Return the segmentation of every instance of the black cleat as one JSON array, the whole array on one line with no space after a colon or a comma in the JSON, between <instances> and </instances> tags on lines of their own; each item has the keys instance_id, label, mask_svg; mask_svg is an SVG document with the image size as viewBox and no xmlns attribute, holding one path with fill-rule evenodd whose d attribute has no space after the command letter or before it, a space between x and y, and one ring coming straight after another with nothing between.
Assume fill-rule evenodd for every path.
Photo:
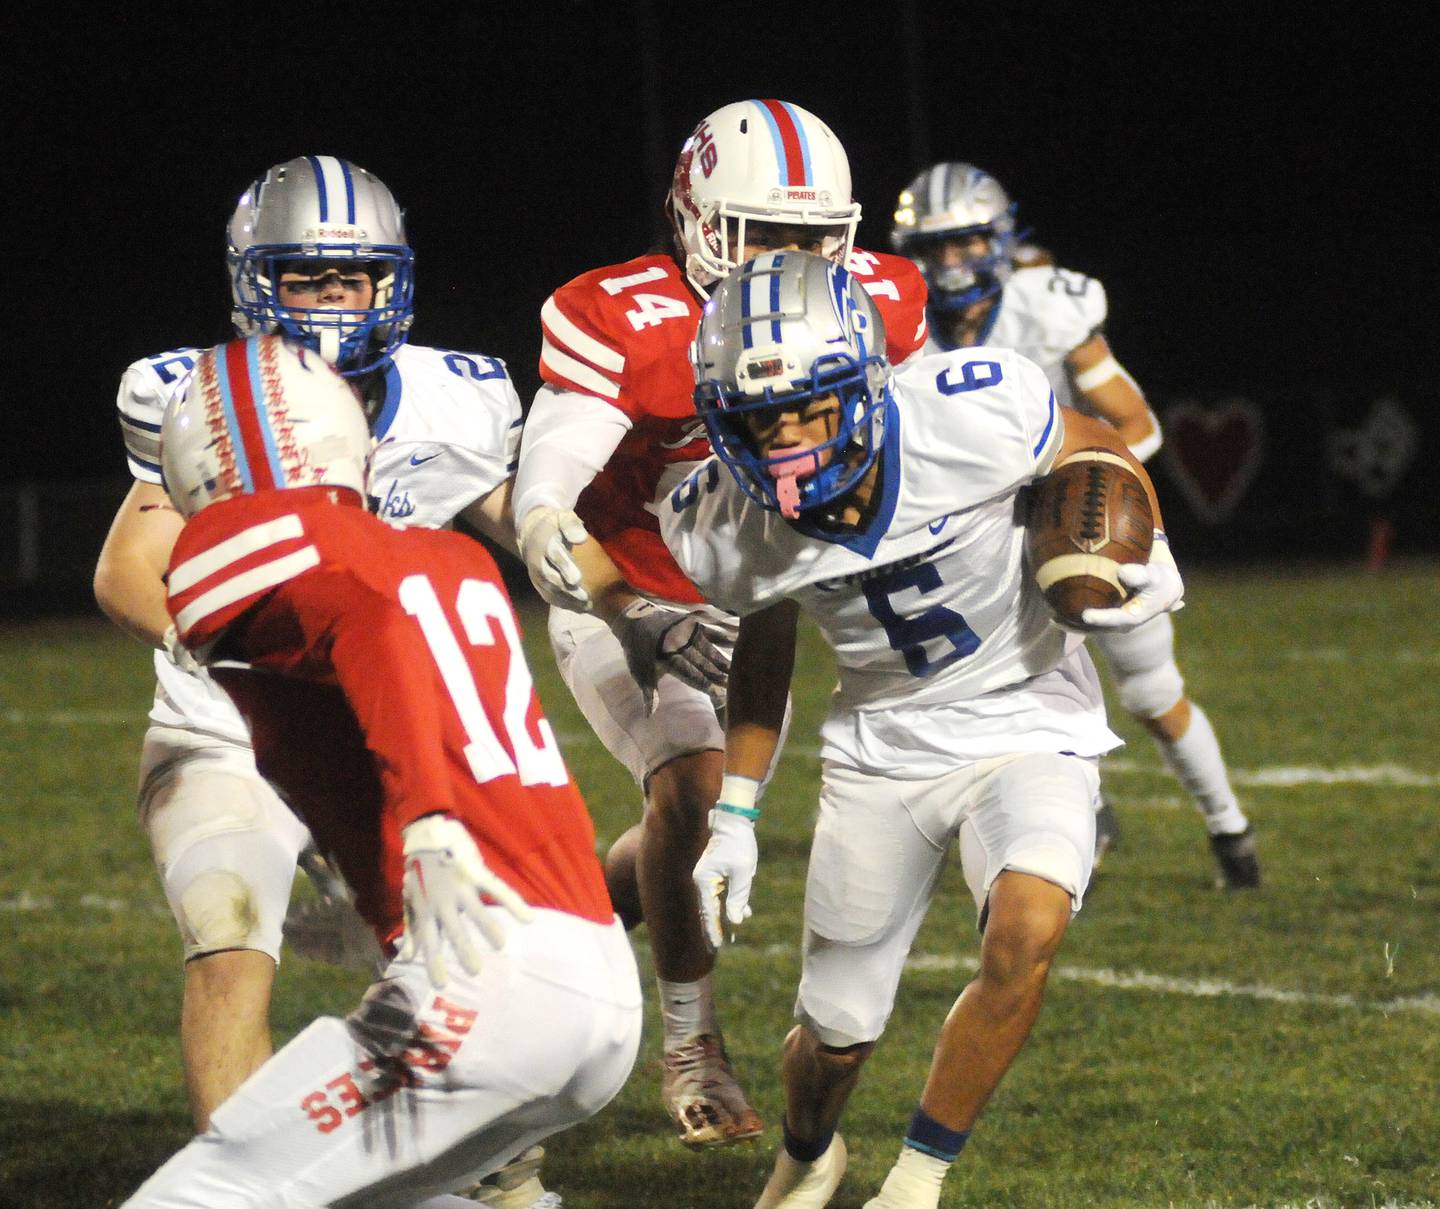
<instances>
[{"instance_id":1,"label":"black cleat","mask_svg":"<svg viewBox=\"0 0 1440 1209\"><path fill-rule=\"evenodd\" d=\"M1240 833L1210 835L1210 843L1219 867L1217 887L1226 890L1252 889L1260 886L1261 878L1260 866L1252 827L1248 826Z\"/></svg>"},{"instance_id":2,"label":"black cleat","mask_svg":"<svg viewBox=\"0 0 1440 1209\"><path fill-rule=\"evenodd\" d=\"M1120 831L1115 813L1108 801L1102 799L1100 807L1096 813L1095 824L1095 845L1092 870L1098 870L1105 854L1111 849L1119 845Z\"/></svg>"}]
</instances>

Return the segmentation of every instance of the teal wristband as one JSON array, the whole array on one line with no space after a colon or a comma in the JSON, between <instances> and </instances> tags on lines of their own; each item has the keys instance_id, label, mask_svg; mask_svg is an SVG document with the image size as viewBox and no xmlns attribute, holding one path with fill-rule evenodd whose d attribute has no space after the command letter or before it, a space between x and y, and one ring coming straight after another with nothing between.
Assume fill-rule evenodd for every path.
<instances>
[{"instance_id":1,"label":"teal wristband","mask_svg":"<svg viewBox=\"0 0 1440 1209\"><path fill-rule=\"evenodd\" d=\"M747 819L753 823L761 816L758 807L743 807L724 802L716 802L714 810L734 814Z\"/></svg>"}]
</instances>

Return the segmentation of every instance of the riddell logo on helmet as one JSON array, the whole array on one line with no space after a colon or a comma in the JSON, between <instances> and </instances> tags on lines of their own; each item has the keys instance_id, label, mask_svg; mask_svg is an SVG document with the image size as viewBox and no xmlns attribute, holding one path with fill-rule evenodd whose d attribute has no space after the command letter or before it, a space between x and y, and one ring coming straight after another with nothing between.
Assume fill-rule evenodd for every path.
<instances>
[{"instance_id":1,"label":"riddell logo on helmet","mask_svg":"<svg viewBox=\"0 0 1440 1209\"><path fill-rule=\"evenodd\" d=\"M332 240L362 240L366 238L366 232L361 228L354 226L323 226L306 230L305 237L307 241Z\"/></svg>"}]
</instances>

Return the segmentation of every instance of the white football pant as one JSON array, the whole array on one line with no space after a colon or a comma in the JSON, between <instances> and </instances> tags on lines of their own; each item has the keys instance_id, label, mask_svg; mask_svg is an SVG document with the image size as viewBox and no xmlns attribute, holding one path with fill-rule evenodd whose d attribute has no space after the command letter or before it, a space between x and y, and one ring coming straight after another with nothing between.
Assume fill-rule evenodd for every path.
<instances>
[{"instance_id":1,"label":"white football pant","mask_svg":"<svg viewBox=\"0 0 1440 1209\"><path fill-rule=\"evenodd\" d=\"M529 1146L596 1113L618 1093L635 1061L641 1033L641 994L633 955L620 923L602 926L557 911L540 911L528 926L501 912L508 940L501 951L487 950L479 975L466 975L453 959L448 985L434 989L421 962L393 962L348 1019L320 1018L279 1051L212 1115L210 1128L177 1153L124 1204L131 1209L400 1209L477 1181Z\"/></svg>"}]
</instances>

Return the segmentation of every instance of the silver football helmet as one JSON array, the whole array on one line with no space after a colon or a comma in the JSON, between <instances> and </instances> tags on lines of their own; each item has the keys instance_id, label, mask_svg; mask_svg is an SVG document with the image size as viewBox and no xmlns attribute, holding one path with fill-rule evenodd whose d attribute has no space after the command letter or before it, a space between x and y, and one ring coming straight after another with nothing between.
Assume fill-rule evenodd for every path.
<instances>
[{"instance_id":1,"label":"silver football helmet","mask_svg":"<svg viewBox=\"0 0 1440 1209\"><path fill-rule=\"evenodd\" d=\"M266 334L230 342L206 351L200 358L184 395L167 406L161 429L162 473L167 492L186 519L213 503L236 495L295 487L322 486L345 487L365 496L372 439L356 389L312 349L285 341L279 334Z\"/></svg>"},{"instance_id":2,"label":"silver football helmet","mask_svg":"<svg viewBox=\"0 0 1440 1209\"><path fill-rule=\"evenodd\" d=\"M348 377L383 368L406 337L413 320L414 255L406 240L402 213L387 187L371 173L343 159L327 156L304 156L273 166L242 195L228 227L227 262L231 276L234 326L241 336L277 330L312 347ZM370 307L355 309L283 306L276 292L282 271L322 274L326 269L341 273L363 270L374 288Z\"/></svg>"},{"instance_id":3,"label":"silver football helmet","mask_svg":"<svg viewBox=\"0 0 1440 1209\"><path fill-rule=\"evenodd\" d=\"M1012 251L1015 238L1015 206L996 178L969 163L949 162L936 164L917 175L899 195L891 236L895 251L912 259L922 271L930 291L930 305L941 312L961 310L998 293L1012 271Z\"/></svg>"},{"instance_id":4,"label":"silver football helmet","mask_svg":"<svg viewBox=\"0 0 1440 1209\"><path fill-rule=\"evenodd\" d=\"M705 422L713 448L752 500L791 519L835 501L856 485L873 464L884 441L890 367L886 359L883 321L870 296L845 268L820 255L791 251L762 254L735 269L718 285L704 309L691 356L696 378L695 405ZM761 455L749 419L759 413L804 407L811 398L834 394L841 404L836 433L821 445L800 453Z\"/></svg>"},{"instance_id":5,"label":"silver football helmet","mask_svg":"<svg viewBox=\"0 0 1440 1209\"><path fill-rule=\"evenodd\" d=\"M758 99L728 104L703 119L682 146L666 205L689 280L702 295L737 264L747 243L747 224L765 222L824 228L822 254L843 264L849 255L861 210L852 197L850 168L843 146L824 122L796 104L772 99Z\"/></svg>"}]
</instances>

